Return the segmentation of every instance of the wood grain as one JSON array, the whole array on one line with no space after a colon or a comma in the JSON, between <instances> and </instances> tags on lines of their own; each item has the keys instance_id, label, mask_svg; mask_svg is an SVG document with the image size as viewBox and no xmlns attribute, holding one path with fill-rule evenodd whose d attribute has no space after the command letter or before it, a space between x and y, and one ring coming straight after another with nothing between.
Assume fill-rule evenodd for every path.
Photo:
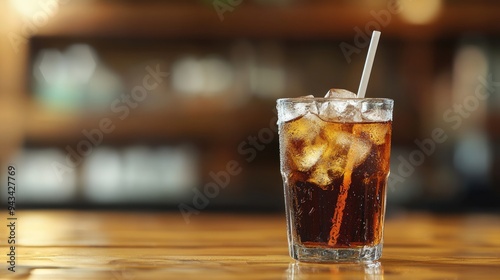
<instances>
[{"instance_id":1,"label":"wood grain","mask_svg":"<svg viewBox=\"0 0 500 280\"><path fill-rule=\"evenodd\" d=\"M295 262L288 256L285 221L283 215L258 215L214 214L202 212L187 224L179 213L71 211L32 211L20 211L17 215L17 260L15 273L9 272L5 261L8 250L6 243L8 233L4 225L1 230L2 238L0 279L192 279L407 279L498 279L500 272L500 216L494 215L436 216L421 214L402 214L387 219L385 231L385 244L382 260L373 264L312 264Z\"/></svg>"}]
</instances>

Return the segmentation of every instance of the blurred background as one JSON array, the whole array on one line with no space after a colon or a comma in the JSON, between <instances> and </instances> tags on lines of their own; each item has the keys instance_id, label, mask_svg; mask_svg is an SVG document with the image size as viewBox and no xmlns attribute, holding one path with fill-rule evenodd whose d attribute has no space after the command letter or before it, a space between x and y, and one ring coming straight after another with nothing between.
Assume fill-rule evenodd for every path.
<instances>
[{"instance_id":1,"label":"blurred background","mask_svg":"<svg viewBox=\"0 0 500 280\"><path fill-rule=\"evenodd\" d=\"M387 97L395 100L391 178L388 194L388 210L423 209L434 211L500 211L500 199L500 96L500 2L491 0L390 0L358 0L352 1L306 0L201 0L197 1L165 0L0 0L0 159L4 181L9 163L17 167L17 201L20 208L118 208L187 210L257 211L261 212L284 211L276 128L275 102L277 98L309 95L322 96L332 87L357 90L372 29L379 29L382 34L367 94L371 97Z\"/></svg>"}]
</instances>

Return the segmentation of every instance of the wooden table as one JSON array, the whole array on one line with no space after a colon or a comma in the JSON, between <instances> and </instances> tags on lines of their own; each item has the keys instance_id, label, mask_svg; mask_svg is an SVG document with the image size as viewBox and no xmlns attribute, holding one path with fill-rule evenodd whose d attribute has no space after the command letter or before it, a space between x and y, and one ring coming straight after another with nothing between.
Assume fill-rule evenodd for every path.
<instances>
[{"instance_id":1,"label":"wooden table","mask_svg":"<svg viewBox=\"0 0 500 280\"><path fill-rule=\"evenodd\" d=\"M438 216L426 214L401 214L389 218L386 223L384 252L380 262L368 265L358 264L309 264L295 262L288 256L284 215L213 214L202 212L187 224L179 213L63 211L21 211L16 214L16 272L8 272L7 256L9 249L6 244L9 234L8 227L2 225L1 264L0 279L123 279L127 280L152 279L341 279L500 279L500 215L484 215ZM2 214L2 219L7 224L7 217Z\"/></svg>"}]
</instances>

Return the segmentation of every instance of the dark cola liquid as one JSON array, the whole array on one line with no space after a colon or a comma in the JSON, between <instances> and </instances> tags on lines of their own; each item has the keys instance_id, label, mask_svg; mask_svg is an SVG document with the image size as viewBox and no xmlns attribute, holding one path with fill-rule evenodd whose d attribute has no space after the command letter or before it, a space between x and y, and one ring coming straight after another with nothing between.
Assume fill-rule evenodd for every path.
<instances>
[{"instance_id":1,"label":"dark cola liquid","mask_svg":"<svg viewBox=\"0 0 500 280\"><path fill-rule=\"evenodd\" d=\"M287 176L284 187L288 189L287 205L292 208L289 216L294 238L297 242L307 247L327 247L340 248L347 247L370 246L379 244L382 238L383 222L385 207L386 186L389 169L391 122L375 123L327 123L317 135L318 141L305 141L300 139L300 133L288 138L286 132L294 133L299 128L310 124L304 121L295 124L291 121L280 126L280 136L284 140L281 145L282 153L283 176ZM336 156L356 155L355 152L341 152L327 159L323 158L313 167L303 166L297 156L308 157L304 148L307 144L315 145L328 138L325 134L337 135L340 131L343 136L346 132L364 143L369 143L369 152L364 151L357 163L351 167L351 171L340 174L334 174L336 166ZM315 168L320 168L319 165L329 170L323 175L334 178L330 180L318 178ZM334 149L354 149L340 145ZM322 156L332 150L324 149ZM322 186L320 182L329 182ZM349 168L342 164L343 169ZM306 129L310 133L314 133Z\"/></svg>"}]
</instances>

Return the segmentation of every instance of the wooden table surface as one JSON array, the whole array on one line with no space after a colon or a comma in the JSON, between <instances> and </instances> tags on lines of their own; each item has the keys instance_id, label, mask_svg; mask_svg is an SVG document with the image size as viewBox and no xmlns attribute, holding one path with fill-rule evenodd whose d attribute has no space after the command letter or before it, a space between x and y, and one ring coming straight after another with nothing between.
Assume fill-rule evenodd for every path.
<instances>
[{"instance_id":1,"label":"wooden table surface","mask_svg":"<svg viewBox=\"0 0 500 280\"><path fill-rule=\"evenodd\" d=\"M427 214L401 214L389 218L386 223L384 252L380 262L369 264L311 264L295 262L288 256L284 215L213 214L202 212L187 224L179 213L63 211L32 211L20 211L16 215L16 272L9 272L7 261L9 250L6 243L9 235L8 227L2 226L0 279L123 279L127 280L150 279L409 279L500 279L500 215L477 215L439 216ZM7 223L7 217L3 214L2 219Z\"/></svg>"}]
</instances>

